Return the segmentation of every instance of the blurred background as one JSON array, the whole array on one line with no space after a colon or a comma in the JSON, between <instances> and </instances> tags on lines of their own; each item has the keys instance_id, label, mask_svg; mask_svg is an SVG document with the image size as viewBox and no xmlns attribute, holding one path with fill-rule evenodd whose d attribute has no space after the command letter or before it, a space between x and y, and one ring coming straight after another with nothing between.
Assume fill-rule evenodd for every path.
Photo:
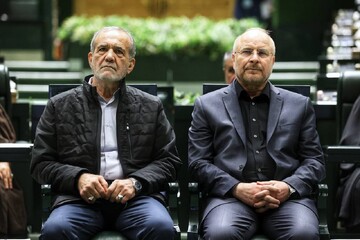
<instances>
[{"instance_id":1,"label":"blurred background","mask_svg":"<svg viewBox=\"0 0 360 240\"><path fill-rule=\"evenodd\" d=\"M354 0L304 0L300 1L290 0L185 0L178 1L174 0L137 0L127 1L121 0L117 1L107 0L98 1L94 0L0 0L0 54L10 59L53 60L55 56L53 52L57 46L55 41L58 29L67 18L74 15L99 16L105 16L114 15L141 18L155 17L160 18L185 16L191 18L199 15L216 20L231 18L238 19L252 17L257 18L269 29L273 31L274 39L278 46L277 57L279 61L288 60L292 61L301 60L316 60L323 51L329 40L330 28L339 9L354 9L355 5Z\"/></svg>"}]
</instances>

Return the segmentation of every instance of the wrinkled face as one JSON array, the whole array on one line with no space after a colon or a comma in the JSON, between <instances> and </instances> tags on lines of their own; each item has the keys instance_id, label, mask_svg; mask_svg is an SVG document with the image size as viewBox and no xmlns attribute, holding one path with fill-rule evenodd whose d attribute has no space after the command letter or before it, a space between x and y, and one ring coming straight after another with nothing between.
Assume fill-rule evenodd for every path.
<instances>
[{"instance_id":1,"label":"wrinkled face","mask_svg":"<svg viewBox=\"0 0 360 240\"><path fill-rule=\"evenodd\" d=\"M235 76L235 72L233 66L233 62L231 58L227 58L224 62L224 64L223 68L225 80L226 83L229 84L234 80Z\"/></svg>"},{"instance_id":2,"label":"wrinkled face","mask_svg":"<svg viewBox=\"0 0 360 240\"><path fill-rule=\"evenodd\" d=\"M131 40L129 36L124 32L116 30L112 30L108 31L104 31L99 33L95 40L94 48L94 52L89 52L88 57L89 64L93 72L96 79L101 81L120 81L128 74L132 71L135 65L135 59L129 56L129 51L131 44Z\"/></svg>"},{"instance_id":3,"label":"wrinkled face","mask_svg":"<svg viewBox=\"0 0 360 240\"><path fill-rule=\"evenodd\" d=\"M271 38L265 33L261 31L257 30L252 30L244 34L235 41L237 41L234 46L234 51L232 55L234 63L234 67L236 76L240 84L244 87L249 90L262 90L265 86L270 75L271 74L273 65L275 61L275 55L274 57L275 48L274 44Z\"/></svg>"}]
</instances>

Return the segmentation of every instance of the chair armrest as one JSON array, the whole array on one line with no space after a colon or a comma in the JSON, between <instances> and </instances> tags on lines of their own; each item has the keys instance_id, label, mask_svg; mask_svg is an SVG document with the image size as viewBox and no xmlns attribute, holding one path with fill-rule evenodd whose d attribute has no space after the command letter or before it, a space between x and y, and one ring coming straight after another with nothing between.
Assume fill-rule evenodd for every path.
<instances>
[{"instance_id":1,"label":"chair armrest","mask_svg":"<svg viewBox=\"0 0 360 240\"><path fill-rule=\"evenodd\" d=\"M190 240L197 240L198 238L198 232L199 228L200 216L199 216L201 211L200 202L202 197L198 187L198 183L196 182L191 182L187 184L189 185L188 186L190 198L189 213L189 220L187 232L187 239Z\"/></svg>"},{"instance_id":2,"label":"chair armrest","mask_svg":"<svg viewBox=\"0 0 360 240\"><path fill-rule=\"evenodd\" d=\"M319 192L317 202L317 206L319 217L319 229L320 239L322 240L326 240L330 239L330 234L328 229L327 218L327 208L328 188L327 184L318 184Z\"/></svg>"},{"instance_id":3,"label":"chair armrest","mask_svg":"<svg viewBox=\"0 0 360 240\"><path fill-rule=\"evenodd\" d=\"M51 185L49 184L42 184L41 187L41 193L42 199L41 197L42 213L42 225L46 221L50 213L51 209L52 196L51 195Z\"/></svg>"},{"instance_id":4,"label":"chair armrest","mask_svg":"<svg viewBox=\"0 0 360 240\"><path fill-rule=\"evenodd\" d=\"M174 228L175 228L178 239L180 239L180 235L181 233L179 225L179 217L180 211L179 213L180 195L180 191L179 184L176 182L171 182L167 185L169 186L168 193L168 210L170 215L173 220L174 224Z\"/></svg>"}]
</instances>

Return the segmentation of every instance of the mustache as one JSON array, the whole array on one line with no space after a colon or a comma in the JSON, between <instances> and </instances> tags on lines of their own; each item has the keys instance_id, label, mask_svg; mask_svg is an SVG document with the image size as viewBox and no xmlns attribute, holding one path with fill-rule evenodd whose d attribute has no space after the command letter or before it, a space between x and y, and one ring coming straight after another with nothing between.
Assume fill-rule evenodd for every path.
<instances>
[{"instance_id":1,"label":"mustache","mask_svg":"<svg viewBox=\"0 0 360 240\"><path fill-rule=\"evenodd\" d=\"M103 65L105 66L101 66L101 68L105 68L108 67L113 69L116 70L116 68L114 66L110 65Z\"/></svg>"},{"instance_id":2,"label":"mustache","mask_svg":"<svg viewBox=\"0 0 360 240\"><path fill-rule=\"evenodd\" d=\"M246 67L245 70L257 70L261 71L262 69L262 68L254 66L249 66L251 67Z\"/></svg>"}]
</instances>

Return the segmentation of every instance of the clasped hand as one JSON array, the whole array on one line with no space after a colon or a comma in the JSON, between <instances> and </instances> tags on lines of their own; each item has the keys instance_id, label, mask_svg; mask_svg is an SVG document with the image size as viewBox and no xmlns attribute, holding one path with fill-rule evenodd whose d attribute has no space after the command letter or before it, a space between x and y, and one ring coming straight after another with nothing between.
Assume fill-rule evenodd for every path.
<instances>
[{"instance_id":1,"label":"clasped hand","mask_svg":"<svg viewBox=\"0 0 360 240\"><path fill-rule=\"evenodd\" d=\"M108 182L100 175L96 175L88 173L83 173L80 177L78 181L78 188L80 195L86 202L90 203L94 203L96 199L101 198L108 200L111 202L127 203L126 202L131 199L135 196L135 190L132 181L129 179L118 179L113 181L109 187Z\"/></svg>"},{"instance_id":2,"label":"clasped hand","mask_svg":"<svg viewBox=\"0 0 360 240\"><path fill-rule=\"evenodd\" d=\"M4 187L6 189L11 189L13 188L13 184L12 181L13 175L11 171L10 164L7 162L0 162L0 181L3 181Z\"/></svg>"},{"instance_id":3,"label":"clasped hand","mask_svg":"<svg viewBox=\"0 0 360 240\"><path fill-rule=\"evenodd\" d=\"M250 206L254 207L256 212L261 213L266 211L270 209L278 208L282 202L286 201L290 197L289 188L285 182L272 180L270 181L264 181L248 183L241 183L237 184L233 191L233 196Z\"/></svg>"}]
</instances>

